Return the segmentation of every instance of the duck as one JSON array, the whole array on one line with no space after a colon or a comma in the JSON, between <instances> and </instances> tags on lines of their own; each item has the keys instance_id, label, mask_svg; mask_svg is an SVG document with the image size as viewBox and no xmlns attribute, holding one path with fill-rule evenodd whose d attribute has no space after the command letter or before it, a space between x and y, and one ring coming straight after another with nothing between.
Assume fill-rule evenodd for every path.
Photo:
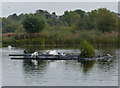
<instances>
[{"instance_id":1,"label":"duck","mask_svg":"<svg viewBox=\"0 0 120 88\"><path fill-rule=\"evenodd\" d=\"M61 53L62 56L66 56L66 54L65 53Z\"/></svg>"},{"instance_id":2,"label":"duck","mask_svg":"<svg viewBox=\"0 0 120 88\"><path fill-rule=\"evenodd\" d=\"M27 54L26 50L22 51L25 53L23 54Z\"/></svg>"},{"instance_id":3,"label":"duck","mask_svg":"<svg viewBox=\"0 0 120 88\"><path fill-rule=\"evenodd\" d=\"M36 50L35 52L31 54L31 57L38 56L38 52Z\"/></svg>"}]
</instances>

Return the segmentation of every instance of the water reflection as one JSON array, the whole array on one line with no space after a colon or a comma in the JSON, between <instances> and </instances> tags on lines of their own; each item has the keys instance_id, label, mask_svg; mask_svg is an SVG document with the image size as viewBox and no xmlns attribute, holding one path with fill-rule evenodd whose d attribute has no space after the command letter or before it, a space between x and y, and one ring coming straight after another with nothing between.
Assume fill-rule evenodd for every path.
<instances>
[{"instance_id":1,"label":"water reflection","mask_svg":"<svg viewBox=\"0 0 120 88\"><path fill-rule=\"evenodd\" d=\"M39 61L38 59L37 64L34 63L36 63L34 59L34 61L30 60L24 60L23 62L23 66L25 74L35 74L37 72L38 73L43 71L43 69L44 71L47 63L47 61Z\"/></svg>"},{"instance_id":2,"label":"water reflection","mask_svg":"<svg viewBox=\"0 0 120 88\"><path fill-rule=\"evenodd\" d=\"M95 63L95 61L82 61L78 63L81 63L81 67L82 67L84 73L87 74L93 67Z\"/></svg>"},{"instance_id":3,"label":"water reflection","mask_svg":"<svg viewBox=\"0 0 120 88\"><path fill-rule=\"evenodd\" d=\"M116 57L115 57L110 61L78 61L79 64L80 62L80 70L82 67L82 69L85 74L89 73L96 63L100 69L104 69L105 68L109 70L116 62L114 61L116 61ZM55 62L57 61L51 61L51 64L49 63L48 62L50 61L38 61L36 66L34 61L34 63L30 60L28 61L24 60L23 63L24 63L23 66L26 73L29 72L31 73L38 70L41 71L41 70L45 70L45 67L49 64L51 65L48 66L52 66L52 63L58 64ZM115 53L117 47L112 46L108 47L104 46L98 46L97 45L96 50L97 48L96 55L98 54L105 55L109 53L110 54L113 56L116 56ZM39 46L34 46L32 47L27 47L25 48L29 53L37 50L40 50L40 46L38 47ZM56 50L60 48L56 46L54 46L50 47L52 46L46 48L49 50L50 49L54 49ZM61 47L61 49L61 50L59 50L57 51L61 51L62 53L62 48L65 50L63 51L66 51L68 47L63 47ZM73 53L76 52L74 47L73 46L73 51L69 51ZM71 64L75 64L78 62L74 62ZM68 62L67 60L66 63ZM67 67L67 64L66 65Z\"/></svg>"},{"instance_id":4,"label":"water reflection","mask_svg":"<svg viewBox=\"0 0 120 88\"><path fill-rule=\"evenodd\" d=\"M116 59L118 58L112 58L112 60L110 61L97 61L97 63L98 67L102 70L108 70L113 69L114 66L118 64Z\"/></svg>"}]
</instances>

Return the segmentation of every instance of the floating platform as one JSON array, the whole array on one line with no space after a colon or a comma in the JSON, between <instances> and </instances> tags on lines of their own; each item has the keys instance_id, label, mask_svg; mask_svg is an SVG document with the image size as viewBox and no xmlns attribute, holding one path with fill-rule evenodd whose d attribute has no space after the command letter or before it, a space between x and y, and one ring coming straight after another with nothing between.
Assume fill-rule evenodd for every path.
<instances>
[{"instance_id":1,"label":"floating platform","mask_svg":"<svg viewBox=\"0 0 120 88\"><path fill-rule=\"evenodd\" d=\"M106 61L111 60L112 56L106 56L108 55L104 56L97 57L87 58L82 58L78 55L73 55L75 54L69 55L57 55L43 54L39 54L36 56L31 57L31 54L11 54L8 56L12 56L11 59L21 60L20 59L26 60L30 59L37 60L75 60L88 61L102 60L108 60ZM20 57L15 57L15 56L19 56Z\"/></svg>"}]
</instances>

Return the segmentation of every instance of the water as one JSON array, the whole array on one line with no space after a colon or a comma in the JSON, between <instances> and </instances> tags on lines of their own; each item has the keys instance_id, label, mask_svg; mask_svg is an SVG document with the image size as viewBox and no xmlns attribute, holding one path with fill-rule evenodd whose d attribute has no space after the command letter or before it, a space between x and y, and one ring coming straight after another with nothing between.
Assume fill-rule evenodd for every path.
<instances>
[{"instance_id":1,"label":"water","mask_svg":"<svg viewBox=\"0 0 120 88\"><path fill-rule=\"evenodd\" d=\"M36 66L33 62L26 60L11 60L9 56L7 55L12 54L17 54L21 53L22 54L24 49L22 48L16 48L8 49L7 47L3 47L5 48L2 48L2 77L3 77L2 81L2 85L5 86L118 86L118 55L120 54L119 49L111 47L99 47L96 51L96 52L104 54L105 53L109 53L114 56L116 56L110 62L98 61L85 62L71 61L39 61L39 62ZM64 51L76 53L80 50L76 49L71 49L67 48L63 49L56 48L52 48L52 49L56 49L57 51L64 52ZM49 49L51 49L50 47Z\"/></svg>"}]
</instances>

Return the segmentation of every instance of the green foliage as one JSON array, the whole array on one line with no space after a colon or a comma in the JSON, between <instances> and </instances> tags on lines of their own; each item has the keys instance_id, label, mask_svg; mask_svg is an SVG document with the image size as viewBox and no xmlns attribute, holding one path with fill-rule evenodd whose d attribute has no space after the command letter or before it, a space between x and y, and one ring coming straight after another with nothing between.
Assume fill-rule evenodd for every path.
<instances>
[{"instance_id":1,"label":"green foliage","mask_svg":"<svg viewBox=\"0 0 120 88\"><path fill-rule=\"evenodd\" d=\"M28 14L23 22L23 25L25 29L26 32L29 33L36 33L42 31L46 25L46 21L44 17L43 16L39 16L31 14L29 16Z\"/></svg>"},{"instance_id":2,"label":"green foliage","mask_svg":"<svg viewBox=\"0 0 120 88\"><path fill-rule=\"evenodd\" d=\"M2 40L3 45L6 46L11 45L15 46L26 45L37 45L37 46L41 45L42 46L41 49L44 50L45 46L44 48L45 42L46 41L42 38L36 38L32 39L31 40L29 39L25 39L15 40L17 39L12 40L8 39L4 40Z\"/></svg>"},{"instance_id":3,"label":"green foliage","mask_svg":"<svg viewBox=\"0 0 120 88\"><path fill-rule=\"evenodd\" d=\"M87 20L89 27L89 28L93 29L97 29L101 31L106 32L115 31L117 28L117 22L118 16L114 13L111 12L105 8L100 8L96 10L92 10L91 12L88 12L88 22Z\"/></svg>"},{"instance_id":4,"label":"green foliage","mask_svg":"<svg viewBox=\"0 0 120 88\"><path fill-rule=\"evenodd\" d=\"M19 31L24 32L24 29L21 23L15 21L9 18L3 18L2 21L2 32L5 33L9 33L18 32L16 31L21 32Z\"/></svg>"},{"instance_id":5,"label":"green foliage","mask_svg":"<svg viewBox=\"0 0 120 88\"><path fill-rule=\"evenodd\" d=\"M13 15L9 15L8 18L13 20L14 21L19 21L19 18L15 12Z\"/></svg>"},{"instance_id":6,"label":"green foliage","mask_svg":"<svg viewBox=\"0 0 120 88\"><path fill-rule=\"evenodd\" d=\"M80 30L89 29L88 20L87 18L84 18L80 20L79 21L76 25L77 29Z\"/></svg>"},{"instance_id":7,"label":"green foliage","mask_svg":"<svg viewBox=\"0 0 120 88\"><path fill-rule=\"evenodd\" d=\"M69 11L65 11L63 16L60 17L60 19L63 23L65 26L71 26L77 24L80 19L80 15L73 11L67 12Z\"/></svg>"},{"instance_id":8,"label":"green foliage","mask_svg":"<svg viewBox=\"0 0 120 88\"><path fill-rule=\"evenodd\" d=\"M118 33L116 32L104 32L104 33L97 30L80 30L82 31L78 30L75 30L70 27L60 26L61 27L55 26L57 27L52 27L48 29L44 29L42 32L38 33L30 34L22 33L4 34L2 35L3 39L3 41L8 40L12 40L11 41L15 39L15 40L19 40L21 42L17 43L19 44L15 43L17 45L23 45L21 40L26 39L26 42L28 39L28 42L31 41L31 43L23 43L26 45L32 44L34 45L38 44L37 45L79 45L79 44L82 38L83 39L84 39L91 43L92 45L97 44L115 44L115 46L118 42L118 38L120 40L118 36ZM13 45L13 43L9 44L9 42L10 41L6 42L6 44L11 45ZM29 40L30 39L32 40ZM4 42L3 43L4 45ZM32 43L33 42L35 43ZM42 44L41 43L42 41Z\"/></svg>"},{"instance_id":9,"label":"green foliage","mask_svg":"<svg viewBox=\"0 0 120 88\"><path fill-rule=\"evenodd\" d=\"M89 12L86 12L80 9L79 9L72 11L65 11L63 15L59 16L58 17L54 11L51 15L49 12L42 10L37 10L36 13L30 14L32 13L26 14L22 14L18 15L15 13L11 15L10 15L6 18L2 18L2 21L3 33L13 33L17 32L17 33L21 32L34 33L42 31L43 29L49 25L51 27L54 26L61 26L74 27L74 29L82 30L86 29L87 30L97 30L105 32L117 31L118 17L118 15L117 14L112 12L105 8L98 8L100 9L96 9ZM47 23L48 25L46 25Z\"/></svg>"},{"instance_id":10,"label":"green foliage","mask_svg":"<svg viewBox=\"0 0 120 88\"><path fill-rule=\"evenodd\" d=\"M93 49L92 45L85 40L82 40L80 46L81 44L81 52L80 57L89 58L93 57L95 54L94 47Z\"/></svg>"},{"instance_id":11,"label":"green foliage","mask_svg":"<svg viewBox=\"0 0 120 88\"><path fill-rule=\"evenodd\" d=\"M82 18L86 17L86 12L80 9L78 9L74 11L76 12L76 13L80 15L81 19Z\"/></svg>"},{"instance_id":12,"label":"green foliage","mask_svg":"<svg viewBox=\"0 0 120 88\"><path fill-rule=\"evenodd\" d=\"M98 17L99 17L97 21L97 25L99 30L104 32L108 32L117 30L118 20L118 18L116 14L112 13L108 10L104 8L103 9L99 9L98 12Z\"/></svg>"},{"instance_id":13,"label":"green foliage","mask_svg":"<svg viewBox=\"0 0 120 88\"><path fill-rule=\"evenodd\" d=\"M104 8L98 8L100 9L93 10L89 12L85 12L85 11L79 9L72 11L65 11L63 15L59 16L58 17L54 11L51 15L49 12L42 10L37 10L35 13L31 14L32 13L26 14L19 14L21 15L14 14L9 16L5 18L4 16L2 19L2 28L1 28L5 34L3 34L3 44L14 44L19 45L26 44L30 44L37 45L35 44L42 45L75 45L79 44L80 39L84 39L88 41L92 44L108 44L112 43L113 44L117 44L118 38L117 23L119 28L120 24L120 18L117 22L118 15ZM16 40L13 42L11 41ZM31 41L29 40L30 38L31 40Z\"/></svg>"}]
</instances>

